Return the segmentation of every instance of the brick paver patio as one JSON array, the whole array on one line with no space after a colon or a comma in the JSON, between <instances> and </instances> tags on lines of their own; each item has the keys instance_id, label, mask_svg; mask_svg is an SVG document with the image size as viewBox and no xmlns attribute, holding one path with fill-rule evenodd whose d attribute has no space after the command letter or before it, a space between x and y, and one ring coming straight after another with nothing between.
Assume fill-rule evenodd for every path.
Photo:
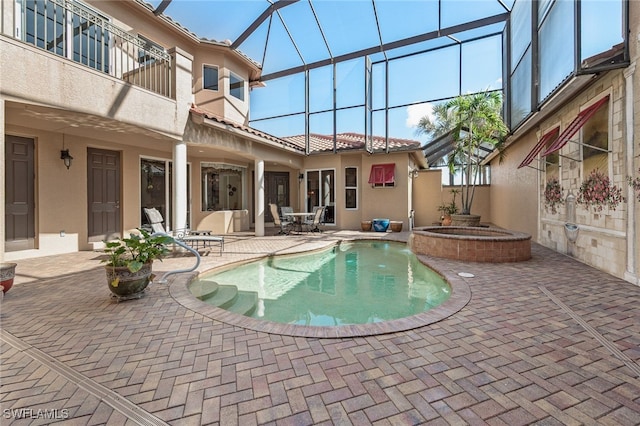
<instances>
[{"instance_id":1,"label":"brick paver patio","mask_svg":"<svg viewBox=\"0 0 640 426\"><path fill-rule=\"evenodd\" d=\"M269 424L294 425L328 424L381 425L416 424L489 425L555 424L640 425L640 288L535 244L531 261L499 265L428 259L430 265L447 277L459 279L458 272L469 272L475 277L463 279L470 290L470 301L456 313L437 322L405 331L372 336L344 338L294 337L246 329L182 305L171 295L185 283L189 274L171 277L168 284L153 284L142 299L116 303L110 298L99 253L83 252L18 262L16 283L0 303L1 424L115 424L236 425ZM228 236L224 254L204 256L199 270L271 253L312 249L362 233L326 232L320 236L272 237ZM166 271L191 265L193 258L175 257L154 265L154 270ZM407 238L405 232L384 237Z\"/></svg>"}]
</instances>

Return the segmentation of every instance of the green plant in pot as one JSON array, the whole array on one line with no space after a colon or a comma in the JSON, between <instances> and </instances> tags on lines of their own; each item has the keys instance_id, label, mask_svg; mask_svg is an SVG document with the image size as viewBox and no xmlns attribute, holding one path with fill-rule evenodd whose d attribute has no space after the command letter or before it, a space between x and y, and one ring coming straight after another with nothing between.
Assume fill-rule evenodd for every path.
<instances>
[{"instance_id":1,"label":"green plant in pot","mask_svg":"<svg viewBox=\"0 0 640 426\"><path fill-rule=\"evenodd\" d=\"M454 216L454 226L457 218L465 223L472 223L468 220L473 216L479 224L479 216L470 214L476 186L480 180L480 175L483 165L484 153L498 150L502 161L504 144L509 131L501 116L502 100L500 92L487 91L479 93L459 96L441 104L434 106L433 111L433 118L426 116L419 121L417 133L437 138L449 133L452 141L451 151L447 156L447 164L451 173L461 173L462 177L460 188L461 202L461 211L459 215ZM460 216L469 216L469 218L460 218Z\"/></svg>"},{"instance_id":2,"label":"green plant in pot","mask_svg":"<svg viewBox=\"0 0 640 426\"><path fill-rule=\"evenodd\" d=\"M451 189L451 193L453 194L453 200L449 203L444 203L439 206L438 209L442 214L441 219L441 225L446 226L451 225L452 221L451 216L458 213L458 207L456 203L456 195L461 191L458 189Z\"/></svg>"},{"instance_id":3,"label":"green plant in pot","mask_svg":"<svg viewBox=\"0 0 640 426\"><path fill-rule=\"evenodd\" d=\"M108 257L101 262L106 263L105 267L108 285L110 290L119 300L123 299L138 298L142 296L145 289L153 278L152 271L152 264L155 259L160 260L169 253L169 245L174 242L172 237L165 234L153 235L143 229L138 229L139 234L131 233L129 237L107 242L105 251Z\"/></svg>"}]
</instances>

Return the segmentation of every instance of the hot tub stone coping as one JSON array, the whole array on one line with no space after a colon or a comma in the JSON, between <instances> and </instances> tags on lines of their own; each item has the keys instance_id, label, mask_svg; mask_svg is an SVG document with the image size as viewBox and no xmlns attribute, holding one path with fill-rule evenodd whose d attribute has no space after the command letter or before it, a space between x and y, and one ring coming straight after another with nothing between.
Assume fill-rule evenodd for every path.
<instances>
[{"instance_id":1,"label":"hot tub stone coping","mask_svg":"<svg viewBox=\"0 0 640 426\"><path fill-rule=\"evenodd\" d=\"M440 238L450 239L469 240L498 241L516 241L531 240L531 235L526 233L515 231L506 230L501 228L489 227L475 227L453 226L429 226L425 227L414 228L412 232L426 235L435 234ZM445 231L466 231L471 233L463 234L450 234ZM498 234L496 235L482 235L482 233ZM478 235L473 233L478 231Z\"/></svg>"}]
</instances>

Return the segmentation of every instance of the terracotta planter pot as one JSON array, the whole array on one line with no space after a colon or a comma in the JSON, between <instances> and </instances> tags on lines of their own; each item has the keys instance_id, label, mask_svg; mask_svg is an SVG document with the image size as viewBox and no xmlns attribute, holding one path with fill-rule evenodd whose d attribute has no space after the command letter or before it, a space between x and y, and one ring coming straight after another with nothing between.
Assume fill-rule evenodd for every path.
<instances>
[{"instance_id":1,"label":"terracotta planter pot","mask_svg":"<svg viewBox=\"0 0 640 426\"><path fill-rule=\"evenodd\" d=\"M16 263L2 262L0 265L0 286L2 286L3 292L6 293L12 287L15 275L15 269L17 265Z\"/></svg>"},{"instance_id":2,"label":"terracotta planter pot","mask_svg":"<svg viewBox=\"0 0 640 426\"><path fill-rule=\"evenodd\" d=\"M146 288L151 280L152 270L152 262L148 262L138 271L134 273L130 272L127 267L119 267L105 266L108 288L118 300L123 300L142 297Z\"/></svg>"},{"instance_id":3,"label":"terracotta planter pot","mask_svg":"<svg viewBox=\"0 0 640 426\"><path fill-rule=\"evenodd\" d=\"M404 222L398 221L391 221L390 224L390 228L392 232L400 232L402 231L403 223Z\"/></svg>"},{"instance_id":4,"label":"terracotta planter pot","mask_svg":"<svg viewBox=\"0 0 640 426\"><path fill-rule=\"evenodd\" d=\"M371 231L372 226L372 222L370 221L362 221L361 224L361 228L363 232L367 232Z\"/></svg>"},{"instance_id":5,"label":"terracotta planter pot","mask_svg":"<svg viewBox=\"0 0 640 426\"><path fill-rule=\"evenodd\" d=\"M452 219L450 215L445 215L442 220L441 223L442 226L450 226L452 223Z\"/></svg>"}]
</instances>

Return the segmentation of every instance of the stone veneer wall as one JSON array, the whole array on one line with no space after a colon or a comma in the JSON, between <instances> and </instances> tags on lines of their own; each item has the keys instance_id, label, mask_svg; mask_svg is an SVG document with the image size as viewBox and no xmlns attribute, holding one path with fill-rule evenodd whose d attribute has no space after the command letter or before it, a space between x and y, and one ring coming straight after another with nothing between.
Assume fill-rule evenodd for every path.
<instances>
[{"instance_id":1,"label":"stone veneer wall","mask_svg":"<svg viewBox=\"0 0 640 426\"><path fill-rule=\"evenodd\" d=\"M574 257L579 260L623 279L626 268L627 252L627 228L626 223L628 204L622 203L614 210L605 209L601 212L595 212L577 204L575 224L579 227L577 240L573 244L565 237L564 224L568 221L566 205L560 206L557 213L553 214L544 206L545 172L540 172L539 177L540 205L540 223L538 240L542 245ZM623 71L610 73L540 125L540 135L559 123L563 131L578 114L582 107L608 94L610 98L609 105L609 146L612 151L609 155L610 176L612 183L622 189L625 196L628 186L625 180L625 152L623 112L625 95ZM560 152L562 156L560 160L560 182L566 196L569 190L576 196L583 180L591 170L584 170L582 162L573 160L581 158L580 145L570 141ZM579 131L571 140L581 140L581 135Z\"/></svg>"}]
</instances>

